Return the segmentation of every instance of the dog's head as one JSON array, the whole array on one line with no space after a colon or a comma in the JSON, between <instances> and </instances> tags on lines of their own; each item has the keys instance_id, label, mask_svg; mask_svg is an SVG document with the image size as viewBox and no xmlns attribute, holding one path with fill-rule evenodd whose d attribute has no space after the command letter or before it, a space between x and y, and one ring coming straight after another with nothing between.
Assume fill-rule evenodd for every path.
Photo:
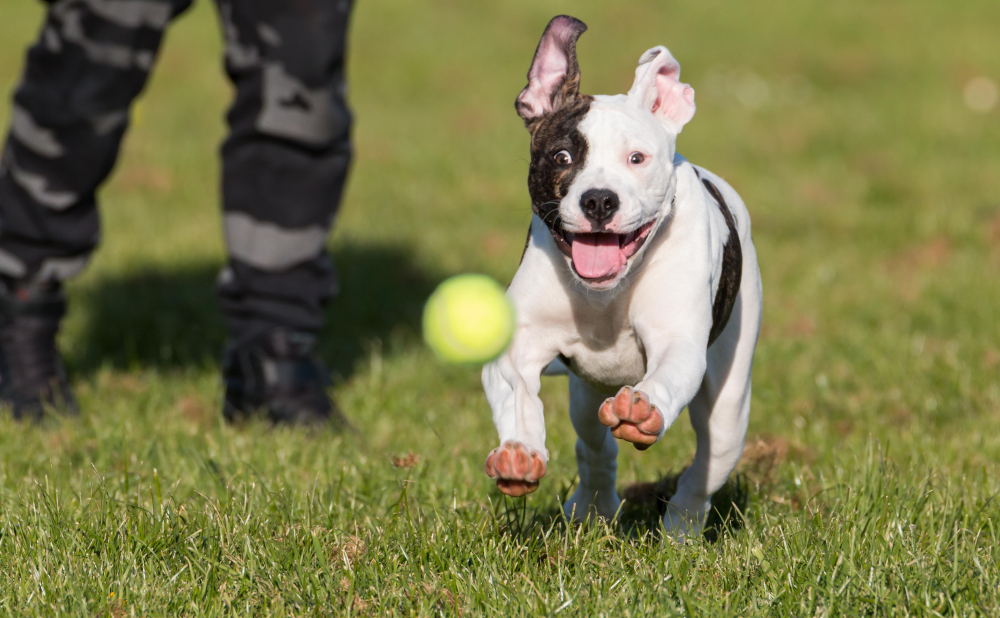
<instances>
[{"instance_id":1,"label":"dog's head","mask_svg":"<svg viewBox=\"0 0 1000 618\"><path fill-rule=\"evenodd\" d=\"M516 108L531 133L531 159L528 184L534 212L545 222L562 252L571 262L574 273L588 288L612 289L624 278L648 237L668 213L675 186L674 161L676 137L695 112L693 88L679 81L680 66L664 46L652 48L641 56L633 85L627 95L593 96L579 94L580 73L576 53L576 41L587 28L583 22L568 16L557 16L549 22L538 45L528 76L528 84L516 99Z\"/></svg>"}]
</instances>

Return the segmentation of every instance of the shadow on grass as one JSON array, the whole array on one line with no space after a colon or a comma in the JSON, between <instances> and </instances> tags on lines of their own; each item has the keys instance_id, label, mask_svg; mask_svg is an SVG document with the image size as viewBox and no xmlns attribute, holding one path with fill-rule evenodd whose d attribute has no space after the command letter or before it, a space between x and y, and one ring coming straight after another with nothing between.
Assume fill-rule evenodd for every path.
<instances>
[{"instance_id":1,"label":"shadow on grass","mask_svg":"<svg viewBox=\"0 0 1000 618\"><path fill-rule=\"evenodd\" d=\"M670 499L676 491L677 483L682 473L668 474L653 482L635 483L621 488L618 493L624 502L614 527L629 538L638 539L648 535L659 537L662 533L661 522ZM749 502L748 480L740 473L730 478L722 488L712 496L712 506L703 534L706 541L715 542L727 531L734 532L742 529ZM503 499L503 512L498 514L504 519L503 527L506 533L524 538L553 526L561 526L566 524L558 498L554 497L552 506L532 511L528 509L524 500ZM568 484L558 496L569 496L572 492L573 486Z\"/></svg>"},{"instance_id":2,"label":"shadow on grass","mask_svg":"<svg viewBox=\"0 0 1000 618\"><path fill-rule=\"evenodd\" d=\"M88 374L105 365L123 369L152 368L176 368L218 365L226 336L224 323L216 301L214 286L220 263L206 263L167 271L148 270L120 278L104 279L73 294L71 311L81 311L85 317L80 339L72 348L78 351L68 359L76 372ZM332 373L340 379L347 379L353 372L358 361L366 356L372 341L417 341L423 303L438 281L415 268L412 252L400 247L376 246L344 246L332 253L339 272L341 295L331 303L327 313L327 325L322 334L320 352Z\"/></svg>"}]
</instances>

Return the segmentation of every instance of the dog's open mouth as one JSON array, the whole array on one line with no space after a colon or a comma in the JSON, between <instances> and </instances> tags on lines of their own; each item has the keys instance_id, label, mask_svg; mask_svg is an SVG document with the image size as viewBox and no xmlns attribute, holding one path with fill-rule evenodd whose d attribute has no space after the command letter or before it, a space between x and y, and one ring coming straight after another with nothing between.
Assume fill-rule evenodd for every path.
<instances>
[{"instance_id":1,"label":"dog's open mouth","mask_svg":"<svg viewBox=\"0 0 1000 618\"><path fill-rule=\"evenodd\" d=\"M655 219L624 235L609 232L589 233L573 233L560 229L550 228L560 250L571 259L575 271L582 279L596 283L612 280L624 271L630 258L638 252L655 224Z\"/></svg>"}]
</instances>

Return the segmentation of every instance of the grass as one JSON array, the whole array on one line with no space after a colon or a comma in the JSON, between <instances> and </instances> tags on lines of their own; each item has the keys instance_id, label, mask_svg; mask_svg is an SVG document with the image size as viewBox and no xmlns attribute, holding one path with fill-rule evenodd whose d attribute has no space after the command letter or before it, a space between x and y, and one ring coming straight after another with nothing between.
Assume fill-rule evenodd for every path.
<instances>
[{"instance_id":1,"label":"grass","mask_svg":"<svg viewBox=\"0 0 1000 618\"><path fill-rule=\"evenodd\" d=\"M980 113L965 107L962 88L978 74L1000 82L999 4L986 0L805 3L527 2L434 2L359 2L351 31L351 99L357 113L357 161L331 247L341 271L343 294L330 310L323 351L337 379L334 393L360 431L348 436L220 422L217 362L224 334L210 286L223 259L217 202L217 154L229 92L220 68L220 42L211 4L203 1L173 27L112 181L101 192L105 242L86 273L69 287L72 306L61 340L83 409L82 417L33 427L0 415L0 614L14 616L434 615L723 616L996 616L1000 611L1000 314L1000 110ZM517 265L530 212L525 189L527 138L512 107L543 24L560 11L576 14L591 26L580 48L585 92L624 92L641 51L660 43L670 46L698 94L699 112L680 138L680 152L728 178L749 204L765 285L764 328L757 355L748 453L720 506L738 505L711 541L676 546L661 539L655 524L656 500L693 455L693 432L683 419L650 451L620 456L621 485L641 498L618 527L564 525L556 507L575 481L565 378L544 383L552 460L541 490L524 500L501 499L481 467L496 438L476 370L439 366L419 343L417 317L434 283L453 273L477 270L508 281ZM0 90L10 93L42 13L41 4L7 3L0 10Z\"/></svg>"}]
</instances>

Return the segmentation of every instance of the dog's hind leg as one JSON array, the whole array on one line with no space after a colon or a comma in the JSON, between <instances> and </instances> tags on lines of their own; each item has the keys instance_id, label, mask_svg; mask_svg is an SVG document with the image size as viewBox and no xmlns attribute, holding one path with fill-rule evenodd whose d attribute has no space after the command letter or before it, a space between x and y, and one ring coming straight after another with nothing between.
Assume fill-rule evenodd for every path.
<instances>
[{"instance_id":1,"label":"dog's hind leg","mask_svg":"<svg viewBox=\"0 0 1000 618\"><path fill-rule=\"evenodd\" d=\"M701 387L689 406L689 415L697 437L697 449L693 462L679 479L677 491L670 501L663 521L667 531L677 539L697 536L701 531L710 508L710 497L723 486L742 455L748 424L751 396L751 366L760 323L759 283L741 291L728 326L709 350L706 374Z\"/></svg>"},{"instance_id":2,"label":"dog's hind leg","mask_svg":"<svg viewBox=\"0 0 1000 618\"><path fill-rule=\"evenodd\" d=\"M617 466L618 445L610 430L598 419L598 409L608 395L598 392L570 372L569 378L570 416L577 435L576 450L580 482L575 493L563 506L567 517L580 521L595 515L611 520L617 512L620 504L615 485Z\"/></svg>"}]
</instances>

